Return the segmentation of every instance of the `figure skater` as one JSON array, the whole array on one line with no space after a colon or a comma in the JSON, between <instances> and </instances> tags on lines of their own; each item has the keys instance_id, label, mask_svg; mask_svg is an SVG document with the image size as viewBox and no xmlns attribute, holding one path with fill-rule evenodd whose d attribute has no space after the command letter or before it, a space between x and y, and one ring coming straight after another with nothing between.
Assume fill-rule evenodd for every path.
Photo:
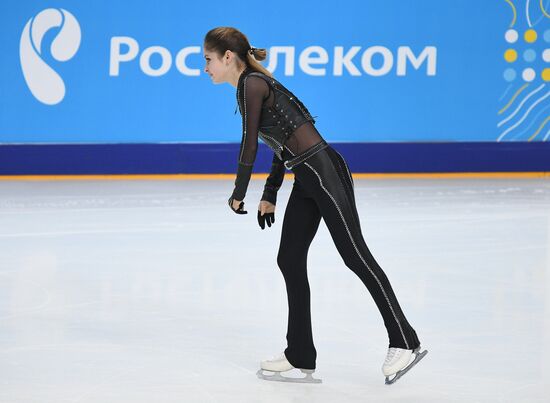
<instances>
[{"instance_id":1,"label":"figure skater","mask_svg":"<svg viewBox=\"0 0 550 403\"><path fill-rule=\"evenodd\" d=\"M266 59L267 49L253 48L243 33L232 27L218 27L209 31L204 38L205 71L215 84L227 82L236 88L237 105L242 116L242 135L234 190L228 201L230 207L236 214L248 214L244 207L244 200L257 153L258 135L274 152L270 173L267 179L258 208L257 219L262 230L274 224L277 192L283 181L286 168L293 171L295 178L284 217L277 261L286 284L288 307L287 347L282 354L261 362L257 375L262 379L297 382L322 382L312 376L316 367L316 350L313 343L310 312L310 294L306 266L308 250L322 218L325 222L337 249L347 267L353 271L366 286L381 313L389 338L387 355L382 367L386 384L392 384L427 354L426 350L421 352L420 343L415 331L405 317L387 277L368 249L362 234L354 196L354 181L344 158L323 139L314 125L315 120L301 101L258 62ZM304 378L293 378L280 375L295 368L306 374Z\"/></svg>"}]
</instances>

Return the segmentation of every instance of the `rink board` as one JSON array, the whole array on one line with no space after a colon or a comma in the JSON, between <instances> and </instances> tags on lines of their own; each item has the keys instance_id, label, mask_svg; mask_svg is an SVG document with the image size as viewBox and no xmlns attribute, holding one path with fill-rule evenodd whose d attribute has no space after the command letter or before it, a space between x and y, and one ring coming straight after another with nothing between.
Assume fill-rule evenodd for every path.
<instances>
[{"instance_id":1,"label":"rink board","mask_svg":"<svg viewBox=\"0 0 550 403\"><path fill-rule=\"evenodd\" d=\"M239 144L234 143L152 144L108 144L0 145L0 175L49 175L120 174L187 174L236 173ZM476 142L440 143L331 143L345 158L353 173L435 173L458 172L550 172L550 144L521 142L516 143ZM273 154L264 144L260 144L254 168L256 173L268 172Z\"/></svg>"}]
</instances>

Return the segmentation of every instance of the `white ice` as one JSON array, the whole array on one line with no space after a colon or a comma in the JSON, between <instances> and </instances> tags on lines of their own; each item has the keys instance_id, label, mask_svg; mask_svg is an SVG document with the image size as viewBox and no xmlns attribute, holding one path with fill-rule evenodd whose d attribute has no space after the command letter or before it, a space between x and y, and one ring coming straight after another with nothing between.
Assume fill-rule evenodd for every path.
<instances>
[{"instance_id":1,"label":"white ice","mask_svg":"<svg viewBox=\"0 0 550 403\"><path fill-rule=\"evenodd\" d=\"M365 241L389 278L406 315L429 354L393 386L385 386L381 368L388 346L387 334L375 304L361 281L344 265L323 222L309 252L308 268L312 299L313 334L318 354L316 375L323 384L296 384L264 381L255 377L261 360L280 354L286 346L287 306L285 283L275 262L284 213L293 179L289 175L280 191L274 228L259 229L255 214L264 180L252 180L245 200L249 215L231 213L226 202L233 188L232 180L0 182L0 402L80 403L201 402L277 403L282 402L550 402L550 181L542 179L355 179L355 192Z\"/></svg>"}]
</instances>

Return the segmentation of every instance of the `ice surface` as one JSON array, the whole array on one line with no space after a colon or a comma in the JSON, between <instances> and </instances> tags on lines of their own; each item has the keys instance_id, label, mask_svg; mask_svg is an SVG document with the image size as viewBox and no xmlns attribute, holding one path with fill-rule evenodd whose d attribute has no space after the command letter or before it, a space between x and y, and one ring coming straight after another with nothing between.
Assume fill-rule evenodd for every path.
<instances>
[{"instance_id":1,"label":"ice surface","mask_svg":"<svg viewBox=\"0 0 550 403\"><path fill-rule=\"evenodd\" d=\"M547 402L550 395L550 181L542 179L355 179L356 198L365 240L390 280L405 313L429 355L394 385L385 386L381 368L387 349L387 335L380 315L365 286L343 263L323 222L312 244L308 260L314 339L318 353L316 377L324 379L322 384L308 385L261 381L255 376L260 360L279 354L286 346L287 305L285 283L276 263L282 220L292 183L290 176L280 191L274 227L260 230L255 213L264 181L251 180L245 204L249 215L235 215L226 204L234 183L228 180L0 182L0 402L121 402L278 402Z\"/></svg>"}]
</instances>

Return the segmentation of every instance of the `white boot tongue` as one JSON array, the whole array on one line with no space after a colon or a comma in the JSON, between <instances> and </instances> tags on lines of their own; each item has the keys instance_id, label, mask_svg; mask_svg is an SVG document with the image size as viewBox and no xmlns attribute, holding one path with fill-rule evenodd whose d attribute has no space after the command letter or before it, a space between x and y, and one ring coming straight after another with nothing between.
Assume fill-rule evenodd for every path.
<instances>
[{"instance_id":1,"label":"white boot tongue","mask_svg":"<svg viewBox=\"0 0 550 403\"><path fill-rule=\"evenodd\" d=\"M386 358L385 363L389 363L394 358L398 358L401 354L403 350L398 348L390 348L388 352L388 354Z\"/></svg>"}]
</instances>

